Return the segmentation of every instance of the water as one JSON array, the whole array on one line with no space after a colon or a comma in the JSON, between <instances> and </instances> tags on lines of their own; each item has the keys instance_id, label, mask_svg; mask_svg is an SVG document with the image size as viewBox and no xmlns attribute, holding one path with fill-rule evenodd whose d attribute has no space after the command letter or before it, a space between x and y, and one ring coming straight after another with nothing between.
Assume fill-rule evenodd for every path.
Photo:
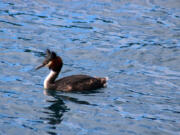
<instances>
[{"instance_id":1,"label":"water","mask_svg":"<svg viewBox=\"0 0 180 135\"><path fill-rule=\"evenodd\" d=\"M1 0L0 3L0 135L19 135L19 133L26 135L37 135L41 134L46 135L114 135L176 135L180 134L180 7L180 0L125 0L82 0L66 0L62 1L54 0L49 1L45 0L24 1L20 0ZM108 87L91 92L77 93L69 93L46 91L43 90L43 81L48 72L46 68L36 71L33 69L42 62L44 55L44 51L48 48L54 50L63 58L64 64L60 77L75 74L87 74L95 76L109 76Z\"/></svg>"}]
</instances>

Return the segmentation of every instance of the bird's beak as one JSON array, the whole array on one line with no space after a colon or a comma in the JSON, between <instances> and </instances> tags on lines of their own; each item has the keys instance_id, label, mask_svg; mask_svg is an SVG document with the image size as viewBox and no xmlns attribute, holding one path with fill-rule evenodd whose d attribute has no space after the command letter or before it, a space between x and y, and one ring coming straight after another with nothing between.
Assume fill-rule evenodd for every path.
<instances>
[{"instance_id":1,"label":"bird's beak","mask_svg":"<svg viewBox=\"0 0 180 135\"><path fill-rule=\"evenodd\" d=\"M36 67L36 71L37 70L45 66L45 64L41 64L40 66Z\"/></svg>"}]
</instances>

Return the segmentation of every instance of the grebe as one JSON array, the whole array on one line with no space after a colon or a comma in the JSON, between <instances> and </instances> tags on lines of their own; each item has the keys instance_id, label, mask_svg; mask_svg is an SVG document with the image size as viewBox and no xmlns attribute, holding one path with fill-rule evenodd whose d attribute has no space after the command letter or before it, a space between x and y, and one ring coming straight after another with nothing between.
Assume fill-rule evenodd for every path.
<instances>
[{"instance_id":1,"label":"grebe","mask_svg":"<svg viewBox=\"0 0 180 135\"><path fill-rule=\"evenodd\" d=\"M57 56L56 53L47 49L45 59L41 65L36 68L36 70L37 70L45 66L46 66L49 68L50 72L49 74L44 81L44 89L51 90L69 91L76 91L89 90L93 90L107 86L106 85L106 81L107 83L108 78L91 77L92 76L84 75L74 75L65 77L60 79L56 81L56 79L58 76L60 72L63 65L63 61L62 61L61 57Z\"/></svg>"}]
</instances>

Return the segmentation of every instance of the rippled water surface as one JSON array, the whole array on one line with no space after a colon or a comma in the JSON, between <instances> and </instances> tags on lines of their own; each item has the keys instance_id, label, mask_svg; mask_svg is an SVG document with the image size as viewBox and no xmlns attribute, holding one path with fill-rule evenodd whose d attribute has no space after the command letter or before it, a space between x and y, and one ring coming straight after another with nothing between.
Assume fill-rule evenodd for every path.
<instances>
[{"instance_id":1,"label":"rippled water surface","mask_svg":"<svg viewBox=\"0 0 180 135\"><path fill-rule=\"evenodd\" d=\"M0 135L34 135L119 135L176 135L180 134L180 7L180 0L74 0L14 0L0 0ZM43 81L49 71L45 68L36 72L34 68L42 62L44 55L44 51L48 48L54 50L63 58L64 64L60 77L75 74L88 74L94 76L109 76L108 87L91 92L77 93L68 93L48 91L43 91Z\"/></svg>"}]
</instances>

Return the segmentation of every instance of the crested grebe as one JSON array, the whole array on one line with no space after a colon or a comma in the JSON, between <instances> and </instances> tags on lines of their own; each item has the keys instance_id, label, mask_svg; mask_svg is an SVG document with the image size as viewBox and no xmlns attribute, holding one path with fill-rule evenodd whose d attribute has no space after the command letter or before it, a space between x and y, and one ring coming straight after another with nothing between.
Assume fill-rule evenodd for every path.
<instances>
[{"instance_id":1,"label":"crested grebe","mask_svg":"<svg viewBox=\"0 0 180 135\"><path fill-rule=\"evenodd\" d=\"M108 78L90 77L92 76L86 75L73 75L62 78L56 81L56 79L58 76L60 72L63 65L63 61L62 61L61 57L57 56L56 53L47 49L46 53L46 57L43 63L35 69L37 70L45 66L46 66L49 68L50 72L49 74L44 81L44 89L51 90L69 91L76 91L89 90L93 90L107 86L106 85L106 81L107 83Z\"/></svg>"}]
</instances>

